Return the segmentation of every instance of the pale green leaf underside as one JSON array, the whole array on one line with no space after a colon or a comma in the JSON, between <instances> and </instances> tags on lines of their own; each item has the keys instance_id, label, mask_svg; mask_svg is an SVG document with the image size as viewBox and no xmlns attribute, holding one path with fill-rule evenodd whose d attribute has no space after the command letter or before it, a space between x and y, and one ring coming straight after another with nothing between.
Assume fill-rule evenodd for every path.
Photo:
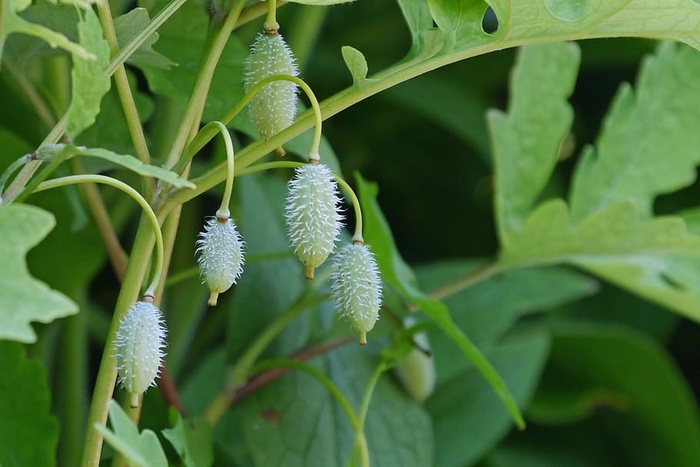
<instances>
[{"instance_id":1,"label":"pale green leaf underside","mask_svg":"<svg viewBox=\"0 0 700 467\"><path fill-rule=\"evenodd\" d=\"M700 62L700 54L695 50L675 44L665 43L656 54L645 61L634 91L628 86L623 86L614 101L594 150L588 150L576 169L571 199L571 210L575 219L581 219L614 201L629 201L635 204L639 212L646 217L652 215L653 201L657 195L675 191L693 183L696 176L695 167L700 161Z\"/></svg>"},{"instance_id":2,"label":"pale green leaf underside","mask_svg":"<svg viewBox=\"0 0 700 467\"><path fill-rule=\"evenodd\" d=\"M31 277L27 269L25 258L27 251L40 242L53 228L55 222L52 214L35 207L17 204L7 206L0 205L0 245L0 295L0 339L8 339L28 343L36 342L36 336L29 323L34 321L48 323L58 318L77 313L78 309L75 303L56 291L50 289L43 283ZM57 269L71 265L56 265Z\"/></svg>"},{"instance_id":3,"label":"pale green leaf underside","mask_svg":"<svg viewBox=\"0 0 700 467\"><path fill-rule=\"evenodd\" d=\"M78 148L76 155L91 156L112 162L128 169L140 175L160 179L176 187L183 188L193 188L196 186L191 182L182 178L175 173L166 169L156 166L144 164L139 160L132 156L118 154L108 150L100 148Z\"/></svg>"},{"instance_id":4,"label":"pale green leaf underside","mask_svg":"<svg viewBox=\"0 0 700 467\"><path fill-rule=\"evenodd\" d=\"M700 262L700 238L689 233L682 219L677 217L661 217L649 220L643 219L632 203L615 203L577 223L572 220L568 207L562 200L552 200L541 205L526 222L522 231L513 235L510 247L502 252L499 262L506 267L519 267L531 265L557 263L569 263L580 267L633 292L670 308L700 322Z\"/></svg>"},{"instance_id":5,"label":"pale green leaf underside","mask_svg":"<svg viewBox=\"0 0 700 467\"><path fill-rule=\"evenodd\" d=\"M126 459L131 467L168 467L168 462L157 436L152 430L145 430L140 434L137 428L116 401L112 400L109 403L109 416L114 432L104 426L96 424L94 428L101 432L107 442Z\"/></svg>"},{"instance_id":6,"label":"pale green leaf underside","mask_svg":"<svg viewBox=\"0 0 700 467\"><path fill-rule=\"evenodd\" d=\"M571 43L556 43L527 46L521 49L512 77L510 102L507 114L496 111L489 112L488 118L496 170L496 194L497 216L501 241L507 244L508 234L519 229L534 206L551 175L557 161L558 149L568 132L573 119L573 112L567 100L574 88L580 57L579 47Z\"/></svg>"},{"instance_id":7,"label":"pale green leaf underside","mask_svg":"<svg viewBox=\"0 0 700 467\"><path fill-rule=\"evenodd\" d=\"M91 8L82 12L83 17L78 24L78 28L81 45L95 56L91 59L86 59L74 54L73 59L73 67L71 71L71 80L72 98L68 113L67 133L74 138L84 130L92 125L100 111L100 104L104 95L110 90L110 79L105 70L109 62L110 54L109 46L103 36L99 20Z\"/></svg>"}]
</instances>

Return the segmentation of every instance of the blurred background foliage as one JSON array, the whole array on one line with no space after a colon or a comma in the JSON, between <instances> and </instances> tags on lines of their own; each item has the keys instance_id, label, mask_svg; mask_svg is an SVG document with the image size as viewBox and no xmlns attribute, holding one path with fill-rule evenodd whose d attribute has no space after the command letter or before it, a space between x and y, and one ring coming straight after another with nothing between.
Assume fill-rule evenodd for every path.
<instances>
[{"instance_id":1,"label":"blurred background foliage","mask_svg":"<svg viewBox=\"0 0 700 467\"><path fill-rule=\"evenodd\" d=\"M503 274L446 300L457 323L493 362L526 412L527 431L514 431L509 417L482 377L467 365L454 347L432 335L438 374L437 389L422 408L396 392L401 388L392 376L379 389L367 431L376 465L417 465L503 467L554 466L695 466L700 462L696 399L700 390L700 373L696 361L700 327L655 305L570 269L554 267ZM378 201L404 259L413 266L423 290L430 291L496 255L498 246L494 223L491 151L484 115L489 108L505 109L515 50L506 50L443 67L367 99L325 122L324 131L348 181L356 171L379 185ZM194 240L203 216L212 214L218 196L203 197L185 205L173 259L172 274L185 273L165 298L170 332L169 364L190 413L199 413L217 389L226 359L240 352L271 316L296 298L304 286L298 264L287 254L281 212L285 174L241 179L236 185L236 207L244 236L248 231L250 263L238 289L223 300L222 310L203 311L206 293L192 274ZM41 339L29 352L44 363L53 392L53 406L62 423L62 443L81 438L83 418L119 285L76 189L34 196L30 201L55 213L58 225L46 241L28 255L31 273L72 297L82 308L79 315L38 328ZM321 100L352 84L339 47L348 44L365 53L371 74L402 59L410 47L410 37L399 8L394 0L364 0L327 8L286 6L279 11L281 30L299 57L302 75ZM614 93L622 82L634 82L641 59L656 48L654 41L635 39L581 41L582 65L571 101L575 112L574 129L547 190L555 194L566 193L580 149L594 141ZM281 465L273 455L277 441L257 418L272 401L300 414L333 404L304 374L282 377L276 389L262 390L226 416L215 432L217 465ZM48 129L25 99L7 61L25 45L15 36L8 41L0 83L0 167L38 146ZM130 75L156 155L163 155L172 116L178 114L177 92L155 95L143 70L131 66ZM294 324L277 340L270 354L285 355L325 338L349 334L345 326L334 323L331 306L325 304ZM356 378L367 375L378 346L363 351L347 348L329 353L320 364L354 402L362 393ZM80 141L132 153L114 89L104 100L102 116ZM338 429L331 435L318 428L319 444L287 465L329 465L312 456L333 446L339 459L349 448L348 433L330 420L326 426ZM108 190L103 191L111 216L127 249L136 227L136 209L129 201ZM67 66L63 55L47 55L26 67L26 74L45 95L61 96L65 83L48 80L42 71ZM699 189L695 186L657 199L656 213L674 212L697 203ZM165 407L157 391L148 391L142 425L166 429ZM260 28L258 20L239 30L240 52ZM194 169L194 173L224 156L214 145ZM387 317L380 324L374 342L385 343L392 324ZM308 394L306 407L281 398ZM113 2L113 12L126 12L135 5ZM253 307L262 311L254 318L240 315ZM199 21L206 21L206 6L199 5ZM269 283L287 283L271 295ZM280 438L297 429L280 427ZM73 170L101 170L86 164ZM68 378L75 382L67 387L57 382ZM243 130L238 143L249 141ZM51 102L59 110L66 102Z\"/></svg>"}]
</instances>

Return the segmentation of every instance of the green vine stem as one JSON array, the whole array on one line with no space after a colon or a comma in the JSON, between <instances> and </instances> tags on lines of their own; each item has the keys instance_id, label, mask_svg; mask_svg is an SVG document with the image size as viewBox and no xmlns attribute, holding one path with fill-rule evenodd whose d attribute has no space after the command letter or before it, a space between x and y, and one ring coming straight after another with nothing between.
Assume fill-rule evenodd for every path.
<instances>
[{"instance_id":1,"label":"green vine stem","mask_svg":"<svg viewBox=\"0 0 700 467\"><path fill-rule=\"evenodd\" d=\"M261 354L268 346L286 327L292 321L304 311L310 307L323 302L329 298L325 295L321 295L307 298L309 288L295 303L268 325L239 359L229 372L225 386L210 404L205 412L204 418L211 422L212 428L221 417L230 404L230 402L238 389L244 386L250 375L251 369Z\"/></svg>"},{"instance_id":2,"label":"green vine stem","mask_svg":"<svg viewBox=\"0 0 700 467\"><path fill-rule=\"evenodd\" d=\"M33 154L27 154L22 156L16 160L5 170L0 178L0 204L2 201L2 196L5 185L7 182L15 172L24 166L33 159Z\"/></svg>"},{"instance_id":3,"label":"green vine stem","mask_svg":"<svg viewBox=\"0 0 700 467\"><path fill-rule=\"evenodd\" d=\"M369 452L363 428L363 422L354 412L351 405L338 388L325 374L313 367L297 360L289 359L269 359L255 365L253 372L257 374L265 371L282 367L295 369L307 373L321 383L338 403L346 415L357 437L356 448L360 451L361 467L369 467Z\"/></svg>"},{"instance_id":4,"label":"green vine stem","mask_svg":"<svg viewBox=\"0 0 700 467\"><path fill-rule=\"evenodd\" d=\"M220 120L225 126L232 121L245 107L255 94L261 90L266 85L275 81L289 81L298 85L306 94L311 104L314 117L315 130L309 154L310 159L318 157L322 134L322 123L323 119L319 103L310 86L301 79L293 76L277 74L268 77L255 84L234 107ZM200 151L207 143L211 141L218 131L208 124L193 138L186 148L183 156L173 169L175 172L180 173L189 162L194 155Z\"/></svg>"},{"instance_id":5,"label":"green vine stem","mask_svg":"<svg viewBox=\"0 0 700 467\"><path fill-rule=\"evenodd\" d=\"M265 22L264 23L263 28L266 34L277 34L279 29L279 25L276 20L276 8L277 10L276 0L267 0L268 6L268 10Z\"/></svg>"},{"instance_id":6,"label":"green vine stem","mask_svg":"<svg viewBox=\"0 0 700 467\"><path fill-rule=\"evenodd\" d=\"M390 368L386 361L381 361L378 365L371 377L367 385L361 404L358 419L359 417L359 424L355 431L356 441L356 449L359 450L361 458L361 462L363 466L369 466L368 450L366 443L366 438L364 434L364 427L369 409L372 395L381 376L384 372Z\"/></svg>"},{"instance_id":7,"label":"green vine stem","mask_svg":"<svg viewBox=\"0 0 700 467\"><path fill-rule=\"evenodd\" d=\"M115 69L113 78L114 78L129 132L134 146L137 157L145 164L149 164L151 160L149 150L135 103L128 80L124 64L120 64ZM105 36L113 56L117 54L119 49L115 28L108 0L97 0L97 13ZM153 190L153 183L147 184L149 190Z\"/></svg>"},{"instance_id":8,"label":"green vine stem","mask_svg":"<svg viewBox=\"0 0 700 467\"><path fill-rule=\"evenodd\" d=\"M337 182L350 197L355 211L356 222L354 234L352 240L354 242L364 242L363 237L363 216L360 203L355 193L348 183L343 179L336 175L335 178Z\"/></svg>"},{"instance_id":9,"label":"green vine stem","mask_svg":"<svg viewBox=\"0 0 700 467\"><path fill-rule=\"evenodd\" d=\"M107 185L120 190L132 197L142 209L149 221L155 237L156 247L156 258L153 273L153 278L144 295L152 297L156 288L161 280L164 258L163 239L158 220L156 216L148 203L137 191L127 184L114 178L102 175L75 175L58 178L43 182L34 190L38 192L64 186L82 183L98 183Z\"/></svg>"}]
</instances>

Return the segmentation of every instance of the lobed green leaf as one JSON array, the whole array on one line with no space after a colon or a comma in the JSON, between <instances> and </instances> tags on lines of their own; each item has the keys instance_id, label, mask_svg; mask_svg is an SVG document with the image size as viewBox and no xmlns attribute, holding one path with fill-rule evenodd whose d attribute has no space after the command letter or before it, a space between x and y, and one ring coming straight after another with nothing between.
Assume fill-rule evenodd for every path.
<instances>
[{"instance_id":1,"label":"lobed green leaf","mask_svg":"<svg viewBox=\"0 0 700 467\"><path fill-rule=\"evenodd\" d=\"M29 249L39 243L50 231L54 225L54 219L51 214L36 207L18 204L12 205L0 205L0 236L3 240L0 244L0 263L2 267L0 274L0 288L3 292L0 296L0 339L8 339L28 343L36 342L36 336L29 323L33 321L48 323L58 318L78 313L77 306L65 296L50 289L44 284L35 279L29 274L24 257Z\"/></svg>"}]
</instances>

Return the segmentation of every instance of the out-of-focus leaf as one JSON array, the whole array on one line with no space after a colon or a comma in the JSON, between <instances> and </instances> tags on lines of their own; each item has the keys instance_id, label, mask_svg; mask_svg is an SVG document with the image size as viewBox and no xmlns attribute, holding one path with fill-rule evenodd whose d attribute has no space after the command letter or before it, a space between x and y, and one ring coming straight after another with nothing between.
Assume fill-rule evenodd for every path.
<instances>
[{"instance_id":1,"label":"out-of-focus leaf","mask_svg":"<svg viewBox=\"0 0 700 467\"><path fill-rule=\"evenodd\" d=\"M173 446L187 467L207 467L212 465L213 460L211 430L209 426L204 420L198 419L191 419L183 420L179 413L175 410L171 408L170 413L171 422L174 426L170 429L163 430L163 435Z\"/></svg>"},{"instance_id":2,"label":"out-of-focus leaf","mask_svg":"<svg viewBox=\"0 0 700 467\"><path fill-rule=\"evenodd\" d=\"M302 4L319 6L324 5L332 5L336 4L349 3L356 0L290 0L290 2Z\"/></svg>"},{"instance_id":3,"label":"out-of-focus leaf","mask_svg":"<svg viewBox=\"0 0 700 467\"><path fill-rule=\"evenodd\" d=\"M450 380L438 385L433 394L427 401L426 407L433 421L435 437L435 464L444 467L459 467L472 464L497 444L507 433L512 424L511 419L491 390L475 369L471 368ZM542 333L536 333L511 338L486 354L507 383L519 405L526 406L535 390L548 355L549 347L549 335ZM438 374L442 370L438 364Z\"/></svg>"},{"instance_id":4,"label":"out-of-focus leaf","mask_svg":"<svg viewBox=\"0 0 700 467\"><path fill-rule=\"evenodd\" d=\"M115 400L110 400L109 405L109 418L112 427L112 431L105 426L95 424L94 429L98 430L112 447L125 458L130 467L167 467L168 463L165 454L155 433L149 429L139 433L138 429Z\"/></svg>"},{"instance_id":5,"label":"out-of-focus leaf","mask_svg":"<svg viewBox=\"0 0 700 467\"><path fill-rule=\"evenodd\" d=\"M616 326L596 325L554 326L551 356L540 388L528 412L529 416L541 423L560 424L596 416L617 447L617 452L626 458L625 465L657 465L694 466L700 464L700 426L697 406L683 376L663 349L653 341L636 332Z\"/></svg>"},{"instance_id":6,"label":"out-of-focus leaf","mask_svg":"<svg viewBox=\"0 0 700 467\"><path fill-rule=\"evenodd\" d=\"M677 44L664 43L656 54L645 60L634 89L627 85L623 85L609 111L595 149L587 150L577 167L570 199L572 218L579 221L617 201L625 201L634 204L640 216L649 217L653 214L653 203L656 196L678 190L694 182L696 178L695 166L700 162L700 132L696 131L700 124L700 58L698 51Z\"/></svg>"},{"instance_id":7,"label":"out-of-focus leaf","mask_svg":"<svg viewBox=\"0 0 700 467\"><path fill-rule=\"evenodd\" d=\"M363 214L365 240L374 251L383 280L397 290L404 298L420 307L459 348L463 354L481 373L502 400L516 422L520 425L524 424L516 403L502 379L478 349L454 322L446 307L442 302L429 298L416 287L414 274L397 250L391 231L376 201L377 185L366 182L358 173L357 178Z\"/></svg>"},{"instance_id":8,"label":"out-of-focus leaf","mask_svg":"<svg viewBox=\"0 0 700 467\"><path fill-rule=\"evenodd\" d=\"M17 343L0 341L0 366L3 370L3 376L0 380L0 398L3 402L0 406L0 464L4 466L54 466L55 462L59 428L57 420L52 416L50 411L51 395L47 385L45 372L40 364L27 358L21 345Z\"/></svg>"},{"instance_id":9,"label":"out-of-focus leaf","mask_svg":"<svg viewBox=\"0 0 700 467\"><path fill-rule=\"evenodd\" d=\"M73 53L73 66L71 72L71 103L68 110L67 133L74 138L84 130L92 125L100 111L100 104L103 97L110 89L110 79L105 70L109 62L110 56L109 46L103 36L101 26L96 14L92 9L87 9L82 14L78 26L80 44L93 56L87 59L77 54Z\"/></svg>"},{"instance_id":10,"label":"out-of-focus leaf","mask_svg":"<svg viewBox=\"0 0 700 467\"><path fill-rule=\"evenodd\" d=\"M125 14L115 19L114 24L120 48L127 44L151 22L146 8L134 8ZM155 33L147 39L140 46L129 58L127 62L140 67L144 65L165 69L169 69L175 64L166 57L155 51L152 47L159 39L158 33Z\"/></svg>"},{"instance_id":11,"label":"out-of-focus leaf","mask_svg":"<svg viewBox=\"0 0 700 467\"><path fill-rule=\"evenodd\" d=\"M0 339L9 339L27 343L36 342L36 336L29 323L33 321L48 323L58 318L74 314L78 311L76 305L64 295L50 289L44 284L31 277L28 271L24 257L27 251L42 240L54 226L54 219L52 215L38 208L25 205L15 204L11 205L0 205L0 236L3 240L0 244L0 263L2 267L0 275L0 317Z\"/></svg>"},{"instance_id":12,"label":"out-of-focus leaf","mask_svg":"<svg viewBox=\"0 0 700 467\"><path fill-rule=\"evenodd\" d=\"M567 100L573 90L578 69L580 54L578 46L572 43L551 43L524 47L520 51L511 82L510 100L507 114L492 110L489 114L489 126L491 133L497 177L495 198L500 240L507 245L513 231L519 230L527 217L536 204L554 169L560 147L573 121L573 112Z\"/></svg>"},{"instance_id":13,"label":"out-of-focus leaf","mask_svg":"<svg viewBox=\"0 0 700 467\"><path fill-rule=\"evenodd\" d=\"M560 305L592 294L599 289L595 281L579 273L559 267L540 268L510 271L495 276L454 294L444 300L456 324L478 347L488 351L519 318L527 314L544 311ZM418 268L416 272L422 288L431 291L476 273L483 267L483 263L472 261L450 261L436 263ZM439 381L443 382L451 379L458 373L466 369L469 364L466 360L454 358L452 349L454 344L444 339L431 338L435 341L432 346L435 359L440 368Z\"/></svg>"}]
</instances>

